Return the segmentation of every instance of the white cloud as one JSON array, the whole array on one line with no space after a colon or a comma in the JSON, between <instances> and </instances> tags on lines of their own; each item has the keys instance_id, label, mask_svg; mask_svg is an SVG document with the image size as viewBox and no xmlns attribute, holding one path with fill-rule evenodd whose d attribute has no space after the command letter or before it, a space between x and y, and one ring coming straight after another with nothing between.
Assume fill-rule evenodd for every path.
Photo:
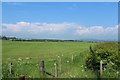
<instances>
[{"instance_id":1,"label":"white cloud","mask_svg":"<svg viewBox=\"0 0 120 80\"><path fill-rule=\"evenodd\" d=\"M111 39L117 39L118 37L118 26L112 27L106 27L106 28L102 26L92 26L90 27L84 27L80 29L76 30L76 35L81 36L83 36L87 38L88 37L92 38L91 39L93 38L96 39L94 38L99 39L107 39L105 38L113 40Z\"/></svg>"},{"instance_id":2,"label":"white cloud","mask_svg":"<svg viewBox=\"0 0 120 80\"><path fill-rule=\"evenodd\" d=\"M3 24L1 25L6 27L7 28L3 28L3 32L7 32L5 31L10 32L21 32L21 31L25 32L40 33L47 31L51 33L57 33L62 32L68 28L70 28L70 27L75 25L72 23L68 23L56 24L42 23L36 23L22 22L18 22L15 24Z\"/></svg>"},{"instance_id":3,"label":"white cloud","mask_svg":"<svg viewBox=\"0 0 120 80\"><path fill-rule=\"evenodd\" d=\"M25 5L23 3L19 2L10 2L6 3L6 4L18 6Z\"/></svg>"},{"instance_id":4,"label":"white cloud","mask_svg":"<svg viewBox=\"0 0 120 80\"><path fill-rule=\"evenodd\" d=\"M84 27L78 30L76 30L76 33L79 35L92 34L102 34L100 35L108 33L109 34L114 34L112 33L117 34L118 32L118 26L113 27L109 27L105 28L102 26L94 26L90 27L86 28L88 27Z\"/></svg>"},{"instance_id":5,"label":"white cloud","mask_svg":"<svg viewBox=\"0 0 120 80\"><path fill-rule=\"evenodd\" d=\"M112 27L95 26L88 27L84 27L78 24L74 23L65 23L57 24L53 23L55 24L51 23L43 23L35 22L37 23L23 22L18 22L15 24L3 24L1 25L6 27L2 29L3 35L7 35L11 34L12 35L14 34L15 36L20 34L24 34L22 36L26 35L27 37L28 33L30 35L41 35L45 36L47 35L54 36L54 34L59 35L61 35L62 37L63 34L67 36L70 36L71 38L74 37L74 38L76 37L77 39L81 38L79 39L84 38L90 38L103 39L107 38L105 39L116 39L118 34L118 26Z\"/></svg>"}]
</instances>

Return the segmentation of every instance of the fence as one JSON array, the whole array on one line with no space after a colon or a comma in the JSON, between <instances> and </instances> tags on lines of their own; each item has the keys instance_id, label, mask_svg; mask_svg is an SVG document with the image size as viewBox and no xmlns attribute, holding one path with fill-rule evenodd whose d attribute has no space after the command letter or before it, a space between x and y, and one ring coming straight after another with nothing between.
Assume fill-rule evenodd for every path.
<instances>
[{"instance_id":1,"label":"fence","mask_svg":"<svg viewBox=\"0 0 120 80\"><path fill-rule=\"evenodd\" d=\"M39 63L39 70L41 71L38 71L42 74L40 75L48 75L54 78L58 78L61 74L63 69L62 68L62 58L60 57L59 63L56 63L55 61L54 66L54 74L50 72L47 72L45 69L45 61L43 60L42 59ZM100 71L100 76L104 75L103 74L103 63L101 59L100 64L100 68L99 73ZM12 74L12 67L13 69L12 65L13 66L11 62L9 65L9 74ZM25 78L25 76L23 75L18 76L20 77L20 80L24 80ZM71 57L71 62L74 63L74 59L75 59L73 54ZM59 68L58 66L59 64ZM60 73L60 74L59 75L59 73Z\"/></svg>"},{"instance_id":2,"label":"fence","mask_svg":"<svg viewBox=\"0 0 120 80\"><path fill-rule=\"evenodd\" d=\"M58 69L58 63L55 62L54 64L55 68L55 74L53 74L49 72L45 71L44 66L45 68L44 61L45 60L41 60L40 63L40 73L43 75L47 75L57 78L59 76L58 73L59 72ZM100 76L102 76L103 69L102 65L103 63L101 59L100 64ZM25 80L25 76L24 75L20 75L19 78L21 80ZM62 70L60 66L60 71L61 72L62 72L61 69ZM73 54L72 56L72 61L73 59ZM60 65L62 66L61 62ZM9 67L11 68L13 67ZM11 70L13 69L9 69ZM10 71L10 73L11 73L11 72Z\"/></svg>"}]
</instances>

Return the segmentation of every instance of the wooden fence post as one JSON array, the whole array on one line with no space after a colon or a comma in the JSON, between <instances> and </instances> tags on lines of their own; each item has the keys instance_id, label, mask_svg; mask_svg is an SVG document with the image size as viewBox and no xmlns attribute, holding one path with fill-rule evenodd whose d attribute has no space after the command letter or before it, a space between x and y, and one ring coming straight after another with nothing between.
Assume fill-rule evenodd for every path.
<instances>
[{"instance_id":1,"label":"wooden fence post","mask_svg":"<svg viewBox=\"0 0 120 80\"><path fill-rule=\"evenodd\" d=\"M74 56L72 54L72 64L74 60Z\"/></svg>"},{"instance_id":2,"label":"wooden fence post","mask_svg":"<svg viewBox=\"0 0 120 80\"><path fill-rule=\"evenodd\" d=\"M60 75L62 72L62 60L60 56Z\"/></svg>"},{"instance_id":3,"label":"wooden fence post","mask_svg":"<svg viewBox=\"0 0 120 80\"><path fill-rule=\"evenodd\" d=\"M54 63L55 67L55 77L58 77L58 64L56 63Z\"/></svg>"},{"instance_id":4,"label":"wooden fence post","mask_svg":"<svg viewBox=\"0 0 120 80\"><path fill-rule=\"evenodd\" d=\"M12 63L10 63L9 66L9 73L12 74Z\"/></svg>"},{"instance_id":5,"label":"wooden fence post","mask_svg":"<svg viewBox=\"0 0 120 80\"><path fill-rule=\"evenodd\" d=\"M21 80L25 80L25 76L24 75L20 75L19 79Z\"/></svg>"},{"instance_id":6,"label":"wooden fence post","mask_svg":"<svg viewBox=\"0 0 120 80\"><path fill-rule=\"evenodd\" d=\"M44 72L44 61L42 61L44 60L40 61L40 70L41 74L44 74L45 70Z\"/></svg>"},{"instance_id":7,"label":"wooden fence post","mask_svg":"<svg viewBox=\"0 0 120 80\"><path fill-rule=\"evenodd\" d=\"M100 76L102 76L102 67L103 69L102 63L103 63L101 59L100 64Z\"/></svg>"}]
</instances>

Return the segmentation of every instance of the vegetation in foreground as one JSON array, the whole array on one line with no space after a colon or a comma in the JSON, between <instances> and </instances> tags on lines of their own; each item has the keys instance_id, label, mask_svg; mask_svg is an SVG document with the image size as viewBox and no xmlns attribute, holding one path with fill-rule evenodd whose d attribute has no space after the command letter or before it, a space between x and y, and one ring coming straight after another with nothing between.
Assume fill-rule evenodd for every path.
<instances>
[{"instance_id":1,"label":"vegetation in foreground","mask_svg":"<svg viewBox=\"0 0 120 80\"><path fill-rule=\"evenodd\" d=\"M3 45L2 43L3 49L3 77L11 77L18 78L19 75L25 75L26 77L39 78L43 77L46 78L51 78L51 76L46 75L44 76L40 75L39 62L40 60L44 60L45 62L45 69L46 71L52 73L54 76L55 70L54 63L57 62L58 64L60 64L60 58L62 62L62 70L61 74L59 71L59 75L58 77L65 78L96 78L99 76L92 70L88 69L86 65L86 61L88 58L90 54L91 53L88 53L90 44L92 46L96 44L97 43L79 42L28 42L10 41L3 41ZM103 77L110 78L115 78L119 76L117 75L110 75L112 74L108 72L108 73L106 74L110 76L105 76ZM12 61L12 74L9 74L9 66L8 66ZM60 65L59 65L58 66L58 67L60 71ZM74 58L71 57L73 56Z\"/></svg>"},{"instance_id":2,"label":"vegetation in foreground","mask_svg":"<svg viewBox=\"0 0 120 80\"><path fill-rule=\"evenodd\" d=\"M113 76L119 77L120 75L120 62L119 58L120 60L118 49L119 47L118 46L119 44L115 42L109 42L105 43L101 43L97 44L96 45L92 47L90 45L90 52L89 57L88 57L86 62L87 68L93 70L95 72L101 72L99 71L100 69L100 63L102 60L103 67L102 65L102 69L105 71L103 71L103 75L101 76L97 76L100 77L104 77L102 78Z\"/></svg>"}]
</instances>

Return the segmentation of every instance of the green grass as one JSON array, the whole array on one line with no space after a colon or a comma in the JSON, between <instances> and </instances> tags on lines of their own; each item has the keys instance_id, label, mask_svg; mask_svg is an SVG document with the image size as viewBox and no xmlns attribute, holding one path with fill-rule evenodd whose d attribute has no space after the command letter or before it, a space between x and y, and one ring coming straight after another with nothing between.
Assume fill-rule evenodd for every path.
<instances>
[{"instance_id":1,"label":"green grass","mask_svg":"<svg viewBox=\"0 0 120 80\"><path fill-rule=\"evenodd\" d=\"M44 60L45 62L45 69L46 71L52 73L53 75L55 71L54 68L54 64L55 62L59 63L60 60L59 55L62 59L62 71L61 75L59 72L59 77L66 78L71 78L69 77L75 78L73 77L80 78L95 78L98 76L90 70L86 70L85 67L85 61L88 54L89 46L92 45L96 44L96 43L78 42L28 42L10 41L3 41L2 44L2 50L3 56L2 54L3 60L3 77L16 77L16 78L20 75L24 75L27 77L32 76L33 78L48 77L52 77L47 75L41 77L39 67L39 62L40 60ZM8 69L8 65L11 61L13 64L13 74L11 75L9 74ZM74 60L72 63L72 58L71 60L72 55L74 55ZM61 66L57 67L60 68L60 67ZM29 58L31 59L26 59Z\"/></svg>"}]
</instances>

